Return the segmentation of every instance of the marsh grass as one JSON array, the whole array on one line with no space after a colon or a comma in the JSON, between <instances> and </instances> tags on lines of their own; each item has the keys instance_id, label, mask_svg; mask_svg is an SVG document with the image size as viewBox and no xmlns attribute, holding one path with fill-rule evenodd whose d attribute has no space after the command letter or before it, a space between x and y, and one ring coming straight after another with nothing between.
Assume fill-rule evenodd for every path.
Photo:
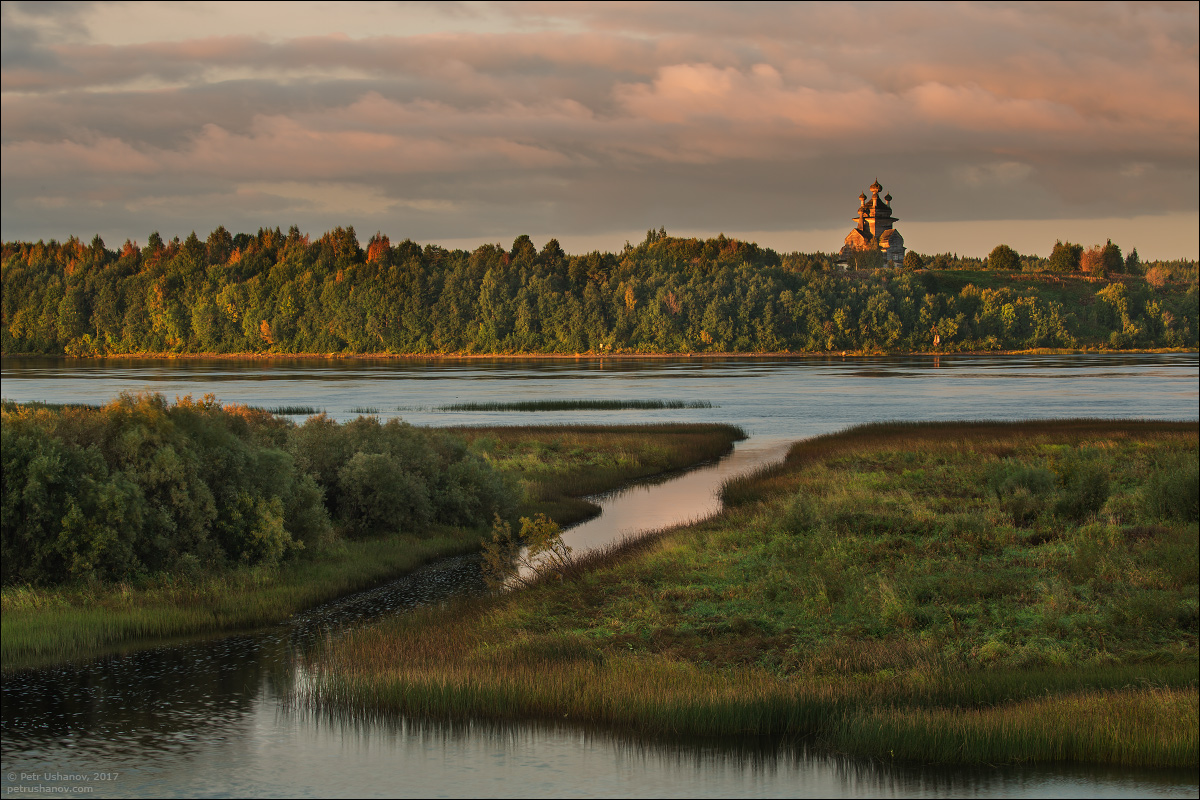
<instances>
[{"instance_id":1,"label":"marsh grass","mask_svg":"<svg viewBox=\"0 0 1200 800\"><path fill-rule=\"evenodd\" d=\"M269 413L277 415L293 416L306 415L314 415L322 413L323 409L305 405L284 405L266 409Z\"/></svg>"},{"instance_id":2,"label":"marsh grass","mask_svg":"<svg viewBox=\"0 0 1200 800\"><path fill-rule=\"evenodd\" d=\"M509 411L524 412L552 411L615 410L701 409L714 407L709 401L649 400L571 400L544 400L501 402L464 403L439 406L434 410L448 412L470 412L474 411L495 412Z\"/></svg>"},{"instance_id":3,"label":"marsh grass","mask_svg":"<svg viewBox=\"0 0 1200 800\"><path fill-rule=\"evenodd\" d=\"M653 654L615 651L578 632L532 633L501 639L489 635L490 616L507 610L491 608L480 619L475 608L414 615L358 634L320 667L312 699L330 709L458 718L565 719L615 726L650 735L677 734L712 736L787 734L815 736L836 749L859 754L954 763L995 763L1005 761L1081 761L1159 766L1195 765L1197 695L1194 670L1186 666L1095 667L1066 674L1058 670L913 674L903 681L887 675L782 676L753 666L721 670ZM452 614L466 620L446 624Z\"/></svg>"},{"instance_id":4,"label":"marsh grass","mask_svg":"<svg viewBox=\"0 0 1200 800\"><path fill-rule=\"evenodd\" d=\"M1011 762L1053 761L1144 766L1195 766L1197 749L1200 745L1197 689L1193 688L1123 688L1034 698L996 706L966 709L892 707L848 714L825 735L836 747L850 752L878 757L965 764L994 762L998 753Z\"/></svg>"},{"instance_id":5,"label":"marsh grass","mask_svg":"<svg viewBox=\"0 0 1200 800\"><path fill-rule=\"evenodd\" d=\"M102 408L100 404L82 403L50 403L39 401L26 401L19 402L6 399L0 399L0 405L4 410L9 411L22 407L40 408L51 410L76 409L89 409L96 410Z\"/></svg>"},{"instance_id":6,"label":"marsh grass","mask_svg":"<svg viewBox=\"0 0 1200 800\"><path fill-rule=\"evenodd\" d=\"M349 409L349 413L364 415L377 415L380 413L380 409L376 407L366 406L359 407L353 407Z\"/></svg>"},{"instance_id":7,"label":"marsh grass","mask_svg":"<svg viewBox=\"0 0 1200 800\"><path fill-rule=\"evenodd\" d=\"M623 543L564 574L516 593L427 611L356 632L320 656L314 700L346 712L569 719L615 725L650 734L717 735L787 733L813 736L835 750L892 758L953 763L1072 761L1153 766L1196 766L1198 528L1188 502L1166 502L1174 471L1197 460L1197 425L1086 420L1019 424L876 424L797 444L783 464L731 484L736 502L715 519ZM1045 501L1018 522L1004 502L1020 491ZM1072 493L1093 509L1078 516Z\"/></svg>"}]
</instances>

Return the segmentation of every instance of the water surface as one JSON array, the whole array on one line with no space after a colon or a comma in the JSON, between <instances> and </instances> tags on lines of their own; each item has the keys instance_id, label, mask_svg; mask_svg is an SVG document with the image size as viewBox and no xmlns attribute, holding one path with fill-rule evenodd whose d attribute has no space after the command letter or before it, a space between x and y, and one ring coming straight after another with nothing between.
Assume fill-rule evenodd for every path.
<instances>
[{"instance_id":1,"label":"water surface","mask_svg":"<svg viewBox=\"0 0 1200 800\"><path fill-rule=\"evenodd\" d=\"M323 606L260 633L199 642L3 675L2 791L5 796L87 790L97 796L793 796L1190 796L1200 789L1194 772L1051 766L960 769L925 768L832 757L801 741L772 737L715 741L640 739L581 726L331 718L286 701L304 653L359 623L482 588L476 558L463 557L436 564L382 587ZM69 361L3 359L3 396L12 400L105 403L122 391L154 391L263 406L312 405L344 420L365 406L424 425L491 424L626 423L680 420L740 423L752 436L723 461L674 480L602 497L603 516L566 534L579 550L634 532L705 515L716 509L715 489L726 476L782 455L788 442L863 422L891 419L1008 419L1080 416L1196 420L1199 366L1195 354L1146 356L944 357L881 359L650 359L642 361L400 361L360 360ZM450 403L524 400L539 398L709 400L714 408L653 411L444 413L431 409Z\"/></svg>"}]
</instances>

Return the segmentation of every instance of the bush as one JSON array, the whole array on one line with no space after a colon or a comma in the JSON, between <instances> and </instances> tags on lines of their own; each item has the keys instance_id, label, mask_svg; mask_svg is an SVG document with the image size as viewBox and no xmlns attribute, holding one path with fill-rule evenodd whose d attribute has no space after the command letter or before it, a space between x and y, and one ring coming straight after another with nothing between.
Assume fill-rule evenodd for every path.
<instances>
[{"instance_id":1,"label":"bush","mask_svg":"<svg viewBox=\"0 0 1200 800\"><path fill-rule=\"evenodd\" d=\"M1145 494L1147 510L1151 517L1176 519L1188 522L1194 522L1200 519L1200 467L1193 461L1184 460L1170 465L1153 473L1148 481Z\"/></svg>"},{"instance_id":2,"label":"bush","mask_svg":"<svg viewBox=\"0 0 1200 800\"><path fill-rule=\"evenodd\" d=\"M990 471L987 481L988 487L999 500L1021 489L1032 495L1038 496L1046 494L1055 487L1055 475L1045 468L1030 466L1017 461L1004 461Z\"/></svg>"},{"instance_id":3,"label":"bush","mask_svg":"<svg viewBox=\"0 0 1200 800\"><path fill-rule=\"evenodd\" d=\"M1110 487L1108 475L1100 465L1089 461L1077 461L1066 465L1063 475L1062 491L1055 507L1055 514L1060 517L1078 521L1098 512L1104 505L1110 493Z\"/></svg>"},{"instance_id":4,"label":"bush","mask_svg":"<svg viewBox=\"0 0 1200 800\"><path fill-rule=\"evenodd\" d=\"M353 523L355 534L368 535L398 532L408 533L427 525L433 516L427 487L421 480L405 469L397 459L385 454L357 452L338 473L344 517Z\"/></svg>"},{"instance_id":5,"label":"bush","mask_svg":"<svg viewBox=\"0 0 1200 800\"><path fill-rule=\"evenodd\" d=\"M305 549L318 551L334 540L333 518L352 536L399 531L418 532L433 523L480 525L495 512L512 514L517 491L457 439L394 421L383 424L371 417L340 425L322 415L299 426L266 412L242 407L221 407L211 396L198 403L187 397L170 407L159 395L125 396L102 408L50 408L4 403L2 434L3 486L0 504L0 575L5 583L57 584L90 580L123 581L158 572L194 573L198 564L215 572L235 564L274 564Z\"/></svg>"},{"instance_id":6,"label":"bush","mask_svg":"<svg viewBox=\"0 0 1200 800\"><path fill-rule=\"evenodd\" d=\"M1043 498L1032 493L1024 487L1020 487L1011 494L1003 498L1000 503L1002 510L1012 518L1014 524L1019 527L1026 527L1039 517L1045 509L1046 503Z\"/></svg>"}]
</instances>

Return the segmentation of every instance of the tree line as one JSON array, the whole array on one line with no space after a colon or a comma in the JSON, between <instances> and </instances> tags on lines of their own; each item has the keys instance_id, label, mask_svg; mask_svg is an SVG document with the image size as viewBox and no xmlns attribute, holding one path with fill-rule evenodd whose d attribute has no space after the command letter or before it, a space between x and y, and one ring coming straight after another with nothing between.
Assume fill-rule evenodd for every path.
<instances>
[{"instance_id":1,"label":"tree line","mask_svg":"<svg viewBox=\"0 0 1200 800\"><path fill-rule=\"evenodd\" d=\"M102 240L4 244L1 346L5 354L258 353L633 353L913 351L944 350L1013 350L1044 347L1195 347L1198 333L1194 262L1178 262L1153 281L1133 251L1109 277L1069 296L1036 282L946 281L946 270L1001 270L1099 277L1100 272L1084 273L1087 251L1062 242L1050 259L1022 256L1001 245L986 259L908 253L905 268L842 270L834 253L784 254L724 236L706 240L671 237L661 228L620 252L568 255L553 238L539 250L528 236L519 236L509 248L487 243L471 252L390 240L377 232L362 248L353 228L335 228L314 241L294 227L233 235L221 226L207 237L165 241L155 233L144 248L127 241L119 251L108 250ZM1115 265L1108 245L1099 255L1101 265Z\"/></svg>"},{"instance_id":2,"label":"tree line","mask_svg":"<svg viewBox=\"0 0 1200 800\"><path fill-rule=\"evenodd\" d=\"M457 438L441 432L365 416L341 425L320 414L299 425L262 410L185 398L170 406L160 395L124 396L101 408L5 404L0 412L3 462L0 537L0 571L4 583L55 584L95 580L122 581L154 573L197 574L241 566L272 565L308 554L315 555L340 539L399 533L424 536L436 525L479 526L515 511L519 490Z\"/></svg>"}]
</instances>

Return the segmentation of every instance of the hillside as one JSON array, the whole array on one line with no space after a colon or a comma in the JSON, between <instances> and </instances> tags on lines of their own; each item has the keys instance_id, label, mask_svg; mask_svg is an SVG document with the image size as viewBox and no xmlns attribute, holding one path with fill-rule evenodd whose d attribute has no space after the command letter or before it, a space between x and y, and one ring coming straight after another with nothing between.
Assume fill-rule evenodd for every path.
<instances>
[{"instance_id":1,"label":"hillside","mask_svg":"<svg viewBox=\"0 0 1200 800\"><path fill-rule=\"evenodd\" d=\"M362 249L352 228L337 228L313 242L294 228L233 236L221 227L207 238L164 241L155 234L144 249L129 242L118 252L101 242L5 243L3 250L3 323L0 346L5 354L119 355L124 354L508 354L929 352L944 352L1067 349L1195 348L1200 329L1194 265L1181 282L1115 273L1110 279L1075 273L987 271L979 261L932 258L932 268L843 272L828 254L781 254L735 239L682 239L651 231L644 242L617 253L566 254L554 239L538 250L527 236L518 237L510 250L486 244L471 252L404 241L395 246L378 233Z\"/></svg>"}]
</instances>

